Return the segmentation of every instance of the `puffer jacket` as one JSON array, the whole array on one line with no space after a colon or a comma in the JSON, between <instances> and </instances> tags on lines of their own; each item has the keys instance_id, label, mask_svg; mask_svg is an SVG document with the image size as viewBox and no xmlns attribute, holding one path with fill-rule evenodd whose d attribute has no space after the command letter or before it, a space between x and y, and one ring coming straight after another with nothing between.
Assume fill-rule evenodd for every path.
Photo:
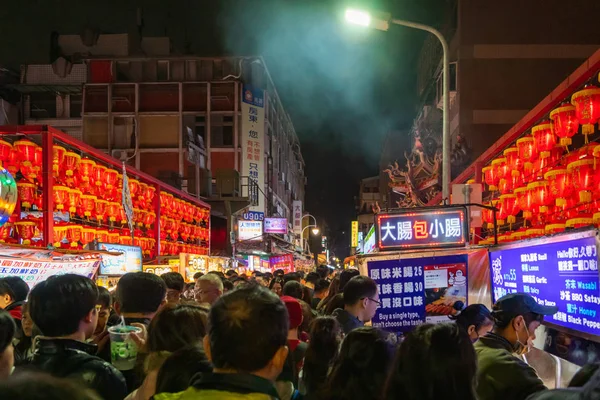
<instances>
[{"instance_id":1,"label":"puffer jacket","mask_svg":"<svg viewBox=\"0 0 600 400\"><path fill-rule=\"evenodd\" d=\"M30 363L21 369L46 372L54 376L76 380L94 390L105 400L123 400L127 394L127 387L123 375L110 364L95 356L97 346L69 339L59 339L38 337L34 354Z\"/></svg>"}]
</instances>

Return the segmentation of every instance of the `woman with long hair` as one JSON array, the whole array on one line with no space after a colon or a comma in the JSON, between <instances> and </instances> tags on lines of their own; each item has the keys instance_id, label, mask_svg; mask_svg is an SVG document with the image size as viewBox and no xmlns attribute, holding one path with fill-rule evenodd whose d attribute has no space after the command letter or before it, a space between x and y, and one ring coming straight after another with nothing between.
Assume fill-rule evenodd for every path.
<instances>
[{"instance_id":1,"label":"woman with long hair","mask_svg":"<svg viewBox=\"0 0 600 400\"><path fill-rule=\"evenodd\" d=\"M339 324L335 318L331 317L318 317L312 323L310 329L310 341L305 356L300 391L307 396L313 395L321 390L326 381L331 368L336 359L339 352L339 345L342 339L343 333Z\"/></svg>"},{"instance_id":2,"label":"woman with long hair","mask_svg":"<svg viewBox=\"0 0 600 400\"><path fill-rule=\"evenodd\" d=\"M324 314L328 304L339 292L340 279L339 276L337 276L333 278L329 287L329 291L327 296L319 303L317 307L317 311L321 314Z\"/></svg>"},{"instance_id":3,"label":"woman with long hair","mask_svg":"<svg viewBox=\"0 0 600 400\"><path fill-rule=\"evenodd\" d=\"M393 369L388 378L383 399L388 400L396 399L409 400L475 400L475 380L477 365L475 352L468 334L459 325L452 323L444 324L425 324L419 326L409 334L400 346L395 359Z\"/></svg>"},{"instance_id":4,"label":"woman with long hair","mask_svg":"<svg viewBox=\"0 0 600 400\"><path fill-rule=\"evenodd\" d=\"M477 341L482 336L484 336L493 329L494 323L490 310L484 304L471 304L455 316L450 316L450 319L454 320L456 324L460 326L469 336L473 343Z\"/></svg>"},{"instance_id":5,"label":"woman with long hair","mask_svg":"<svg viewBox=\"0 0 600 400\"><path fill-rule=\"evenodd\" d=\"M316 397L321 400L349 400L380 399L383 391L384 383L393 359L394 347L387 339L387 334L377 328L367 327L361 327L350 332L343 340L339 355L322 392Z\"/></svg>"}]
</instances>

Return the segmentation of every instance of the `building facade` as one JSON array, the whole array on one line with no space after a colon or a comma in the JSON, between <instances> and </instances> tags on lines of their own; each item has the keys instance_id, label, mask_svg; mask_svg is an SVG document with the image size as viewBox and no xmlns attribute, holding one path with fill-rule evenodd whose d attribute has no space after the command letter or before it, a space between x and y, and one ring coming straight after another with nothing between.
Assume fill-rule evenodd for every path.
<instances>
[{"instance_id":1,"label":"building facade","mask_svg":"<svg viewBox=\"0 0 600 400\"><path fill-rule=\"evenodd\" d=\"M235 225L236 215L246 211L292 220L293 201L304 201L305 175L299 141L289 116L285 111L263 59L259 57L220 57L210 58L170 55L170 39L162 37L137 39L130 34L100 35L88 32L84 35L61 35L56 38L55 51L57 55L51 64L22 66L20 85L14 85L23 95L22 119L24 123L52 125L117 158L122 160L155 177L211 203L214 215L223 217L222 228L212 246L231 254L231 232ZM213 224L218 232L219 222Z\"/></svg>"},{"instance_id":2,"label":"building facade","mask_svg":"<svg viewBox=\"0 0 600 400\"><path fill-rule=\"evenodd\" d=\"M600 10L600 3L593 0L583 0L571 7L558 0L544 0L489 2L474 0L454 0L448 20L440 29L450 44L450 128L452 139L452 176L457 176L516 123L542 98L600 46L600 40L595 33L594 17ZM382 176L391 188L390 207L411 207L440 202L442 107L442 51L438 40L432 36L427 36L419 58L417 88L421 103L411 131L411 145L407 154L382 154Z\"/></svg>"}]
</instances>

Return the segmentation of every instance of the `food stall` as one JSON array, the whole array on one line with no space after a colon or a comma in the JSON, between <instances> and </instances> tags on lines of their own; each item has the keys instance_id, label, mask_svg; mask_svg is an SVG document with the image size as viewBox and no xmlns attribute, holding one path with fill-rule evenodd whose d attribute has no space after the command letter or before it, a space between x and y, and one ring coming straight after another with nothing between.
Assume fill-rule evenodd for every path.
<instances>
[{"instance_id":1,"label":"food stall","mask_svg":"<svg viewBox=\"0 0 600 400\"><path fill-rule=\"evenodd\" d=\"M117 281L124 274L132 272L138 272L142 271L143 255L141 247L109 243L105 243L97 242L93 247L98 250L114 253L103 255L98 274L98 283L108 288L112 283Z\"/></svg>"},{"instance_id":2,"label":"food stall","mask_svg":"<svg viewBox=\"0 0 600 400\"><path fill-rule=\"evenodd\" d=\"M174 188L81 142L62 132L47 126L2 126L0 130L0 163L11 175L2 175L3 179L15 179L18 196L15 210L0 229L0 242L12 244L78 250L94 248L98 242L103 247L123 246L128 249L134 247L145 263L182 253L209 255L210 245L210 206L195 197ZM119 268L119 274L132 270L141 270L141 263L134 266L127 262L116 266L107 261L111 266L101 267L100 276L114 276L114 268Z\"/></svg>"},{"instance_id":3,"label":"food stall","mask_svg":"<svg viewBox=\"0 0 600 400\"><path fill-rule=\"evenodd\" d=\"M185 267L182 269L180 268L179 272L182 273L186 282L194 282L193 275L199 272L205 274L211 271L217 271L225 273L228 270L232 268L232 259L227 257L213 256L207 256L188 254L180 254L180 265Z\"/></svg>"}]
</instances>

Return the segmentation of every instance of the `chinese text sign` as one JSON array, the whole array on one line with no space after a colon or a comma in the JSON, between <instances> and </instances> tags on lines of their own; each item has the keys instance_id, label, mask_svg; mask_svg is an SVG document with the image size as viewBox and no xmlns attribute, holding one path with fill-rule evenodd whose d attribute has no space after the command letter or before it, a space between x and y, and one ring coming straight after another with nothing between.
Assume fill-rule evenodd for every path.
<instances>
[{"instance_id":1,"label":"chinese text sign","mask_svg":"<svg viewBox=\"0 0 600 400\"><path fill-rule=\"evenodd\" d=\"M384 214L377 216L377 227L378 243L380 250L443 247L464 247L468 241L468 231L465 216L466 212L464 208L451 208L449 209L421 210L395 214Z\"/></svg>"},{"instance_id":2,"label":"chinese text sign","mask_svg":"<svg viewBox=\"0 0 600 400\"><path fill-rule=\"evenodd\" d=\"M238 221L238 241L262 241L262 221Z\"/></svg>"},{"instance_id":3,"label":"chinese text sign","mask_svg":"<svg viewBox=\"0 0 600 400\"><path fill-rule=\"evenodd\" d=\"M558 311L554 316L545 317L547 321L556 325L593 335L600 335L600 302L597 247L595 236L549 243L534 244L516 248L498 249L489 253L490 260L493 297L494 302L506 294L518 292L527 293L534 297L539 304L558 307Z\"/></svg>"},{"instance_id":4,"label":"chinese text sign","mask_svg":"<svg viewBox=\"0 0 600 400\"><path fill-rule=\"evenodd\" d=\"M287 218L265 218L264 223L265 224L264 229L264 233L283 234L287 234L288 230L288 223Z\"/></svg>"},{"instance_id":5,"label":"chinese text sign","mask_svg":"<svg viewBox=\"0 0 600 400\"><path fill-rule=\"evenodd\" d=\"M300 235L302 232L303 227L302 226L302 219L303 215L302 201L298 200L294 200L296 201L293 201L293 211L292 209L293 217L293 230L295 234Z\"/></svg>"},{"instance_id":6,"label":"chinese text sign","mask_svg":"<svg viewBox=\"0 0 600 400\"><path fill-rule=\"evenodd\" d=\"M351 247L354 248L358 247L358 221L352 221L351 230Z\"/></svg>"},{"instance_id":7,"label":"chinese text sign","mask_svg":"<svg viewBox=\"0 0 600 400\"><path fill-rule=\"evenodd\" d=\"M242 133L241 137L242 159L242 173L246 175L251 179L255 181L258 186L257 197L257 206L250 206L250 211L265 213L265 202L264 195L265 191L264 151L265 99L263 90L244 85L241 109L242 117Z\"/></svg>"}]
</instances>

